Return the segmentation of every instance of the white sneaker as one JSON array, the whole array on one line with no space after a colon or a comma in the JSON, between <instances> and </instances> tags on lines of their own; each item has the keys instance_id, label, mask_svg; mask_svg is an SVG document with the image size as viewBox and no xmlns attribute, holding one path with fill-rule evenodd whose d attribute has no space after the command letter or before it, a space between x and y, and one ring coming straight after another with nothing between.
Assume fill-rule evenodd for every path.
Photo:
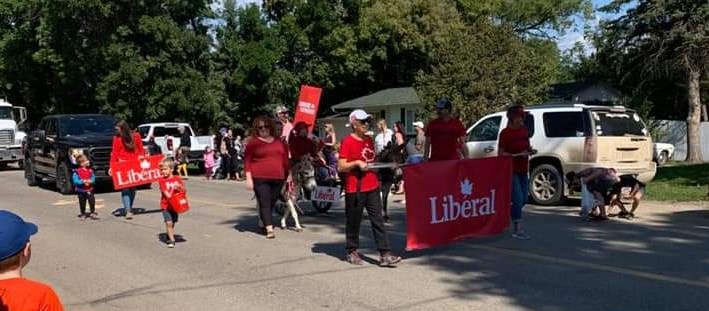
<instances>
[{"instance_id":1,"label":"white sneaker","mask_svg":"<svg viewBox=\"0 0 709 311\"><path fill-rule=\"evenodd\" d=\"M531 240L531 237L524 232L523 231L519 231L512 234L512 235L515 239L522 240Z\"/></svg>"}]
</instances>

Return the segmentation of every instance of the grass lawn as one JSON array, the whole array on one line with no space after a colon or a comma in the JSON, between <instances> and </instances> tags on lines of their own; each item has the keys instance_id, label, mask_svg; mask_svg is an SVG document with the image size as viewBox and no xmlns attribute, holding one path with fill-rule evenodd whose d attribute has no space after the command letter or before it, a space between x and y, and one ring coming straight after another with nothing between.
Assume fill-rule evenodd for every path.
<instances>
[{"instance_id":1,"label":"grass lawn","mask_svg":"<svg viewBox=\"0 0 709 311\"><path fill-rule=\"evenodd\" d=\"M709 162L704 164L667 166L658 168L657 173L654 180L647 185L647 199L661 201L694 201L707 200L707 185L709 181Z\"/></svg>"}]
</instances>

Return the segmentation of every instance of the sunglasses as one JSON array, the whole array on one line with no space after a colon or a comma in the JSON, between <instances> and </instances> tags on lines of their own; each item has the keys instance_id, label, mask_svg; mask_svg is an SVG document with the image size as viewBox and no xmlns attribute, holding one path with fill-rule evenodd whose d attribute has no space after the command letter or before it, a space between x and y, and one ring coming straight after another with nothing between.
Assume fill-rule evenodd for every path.
<instances>
[{"instance_id":1,"label":"sunglasses","mask_svg":"<svg viewBox=\"0 0 709 311\"><path fill-rule=\"evenodd\" d=\"M262 126L258 126L257 129L260 130L270 129L270 127L263 125Z\"/></svg>"}]
</instances>

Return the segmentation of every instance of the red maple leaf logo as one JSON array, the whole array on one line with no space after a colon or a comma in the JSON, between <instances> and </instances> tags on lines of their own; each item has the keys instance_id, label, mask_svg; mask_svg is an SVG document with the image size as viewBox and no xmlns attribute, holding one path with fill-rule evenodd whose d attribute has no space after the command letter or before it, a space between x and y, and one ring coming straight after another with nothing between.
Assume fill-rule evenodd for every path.
<instances>
[{"instance_id":1,"label":"red maple leaf logo","mask_svg":"<svg viewBox=\"0 0 709 311\"><path fill-rule=\"evenodd\" d=\"M363 152L361 154L366 163L367 162L373 162L375 158L375 153L371 148L366 147L361 151Z\"/></svg>"}]
</instances>

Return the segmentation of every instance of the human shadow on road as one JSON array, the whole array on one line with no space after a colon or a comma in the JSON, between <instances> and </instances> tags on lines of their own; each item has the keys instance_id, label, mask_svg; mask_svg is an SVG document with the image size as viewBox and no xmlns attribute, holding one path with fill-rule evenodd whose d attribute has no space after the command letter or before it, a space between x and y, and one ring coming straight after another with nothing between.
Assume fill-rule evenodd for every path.
<instances>
[{"instance_id":1,"label":"human shadow on road","mask_svg":"<svg viewBox=\"0 0 709 311\"><path fill-rule=\"evenodd\" d=\"M167 244L168 240L167 234L165 233L159 233L157 236L159 242L164 243L162 244ZM175 234L175 243L183 243L188 241L183 237L183 236L179 234Z\"/></svg>"}]
</instances>

